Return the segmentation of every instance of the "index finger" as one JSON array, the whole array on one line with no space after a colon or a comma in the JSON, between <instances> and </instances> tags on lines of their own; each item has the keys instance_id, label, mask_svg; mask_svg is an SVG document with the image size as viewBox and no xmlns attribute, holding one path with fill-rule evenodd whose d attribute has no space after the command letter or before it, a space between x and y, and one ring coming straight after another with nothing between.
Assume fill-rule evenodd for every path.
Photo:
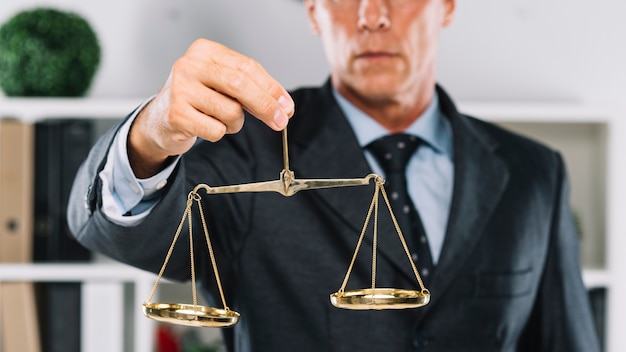
<instances>
[{"instance_id":1,"label":"index finger","mask_svg":"<svg viewBox=\"0 0 626 352\"><path fill-rule=\"evenodd\" d=\"M211 69L203 70L201 80L207 86L238 101L246 111L262 121L275 130L280 130L286 127L288 120L294 113L294 102L284 87L277 81L255 60L217 43L209 42L207 50L211 53L210 58L210 65Z\"/></svg>"}]
</instances>

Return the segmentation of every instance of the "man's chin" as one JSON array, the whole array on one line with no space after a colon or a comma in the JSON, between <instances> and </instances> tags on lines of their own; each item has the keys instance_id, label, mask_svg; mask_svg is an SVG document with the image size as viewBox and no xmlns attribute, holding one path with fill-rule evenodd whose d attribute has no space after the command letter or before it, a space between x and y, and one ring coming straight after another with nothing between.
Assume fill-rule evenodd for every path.
<instances>
[{"instance_id":1,"label":"man's chin","mask_svg":"<svg viewBox=\"0 0 626 352\"><path fill-rule=\"evenodd\" d=\"M373 81L368 81L360 84L356 89L359 95L369 100L380 101L392 100L398 94L399 90L399 85L394 83L387 82Z\"/></svg>"},{"instance_id":2,"label":"man's chin","mask_svg":"<svg viewBox=\"0 0 626 352\"><path fill-rule=\"evenodd\" d=\"M394 100L400 92L405 82L397 77L396 75L361 75L359 76L346 77L338 86L343 86L347 93L365 101L378 102L390 101Z\"/></svg>"}]
</instances>

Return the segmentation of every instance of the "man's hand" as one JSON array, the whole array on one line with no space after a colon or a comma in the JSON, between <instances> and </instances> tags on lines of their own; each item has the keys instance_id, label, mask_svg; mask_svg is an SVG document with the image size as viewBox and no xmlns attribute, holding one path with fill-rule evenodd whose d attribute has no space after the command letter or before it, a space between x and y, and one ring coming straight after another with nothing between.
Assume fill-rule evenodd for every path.
<instances>
[{"instance_id":1,"label":"man's hand","mask_svg":"<svg viewBox=\"0 0 626 352\"><path fill-rule=\"evenodd\" d=\"M263 69L259 63L218 43L200 39L192 44L184 55L176 61L165 84L156 96L139 114L131 127L128 143L129 160L137 178L146 178L160 172L169 157L185 153L192 147L198 137L211 141L218 141L226 134L236 133L242 128L244 121L244 109L261 120L271 128L278 131L286 127L289 118L294 113L294 102L284 88Z\"/></svg>"}]
</instances>

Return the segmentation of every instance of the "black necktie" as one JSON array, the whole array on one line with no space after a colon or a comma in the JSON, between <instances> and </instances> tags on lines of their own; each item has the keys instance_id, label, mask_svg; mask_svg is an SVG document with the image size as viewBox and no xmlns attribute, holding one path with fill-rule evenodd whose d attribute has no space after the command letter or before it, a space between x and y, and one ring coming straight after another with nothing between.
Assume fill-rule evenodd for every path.
<instances>
[{"instance_id":1,"label":"black necktie","mask_svg":"<svg viewBox=\"0 0 626 352\"><path fill-rule=\"evenodd\" d=\"M421 141L418 137L406 134L392 134L380 138L369 144L367 148L375 157L384 171L386 177L385 188L389 197L394 214L402 231L414 261L424 282L428 282L434 267L427 238L417 211L408 193L406 173L406 167L410 158L420 145Z\"/></svg>"}]
</instances>

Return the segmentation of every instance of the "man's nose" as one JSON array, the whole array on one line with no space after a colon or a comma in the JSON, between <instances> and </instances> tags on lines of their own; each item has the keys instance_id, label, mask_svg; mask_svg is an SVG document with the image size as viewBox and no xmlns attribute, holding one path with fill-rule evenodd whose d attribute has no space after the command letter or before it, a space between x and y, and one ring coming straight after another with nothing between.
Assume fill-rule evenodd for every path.
<instances>
[{"instance_id":1,"label":"man's nose","mask_svg":"<svg viewBox=\"0 0 626 352\"><path fill-rule=\"evenodd\" d=\"M358 26L360 30L374 31L386 29L390 28L391 24L389 17L389 8L387 0L362 0L359 7Z\"/></svg>"}]
</instances>

